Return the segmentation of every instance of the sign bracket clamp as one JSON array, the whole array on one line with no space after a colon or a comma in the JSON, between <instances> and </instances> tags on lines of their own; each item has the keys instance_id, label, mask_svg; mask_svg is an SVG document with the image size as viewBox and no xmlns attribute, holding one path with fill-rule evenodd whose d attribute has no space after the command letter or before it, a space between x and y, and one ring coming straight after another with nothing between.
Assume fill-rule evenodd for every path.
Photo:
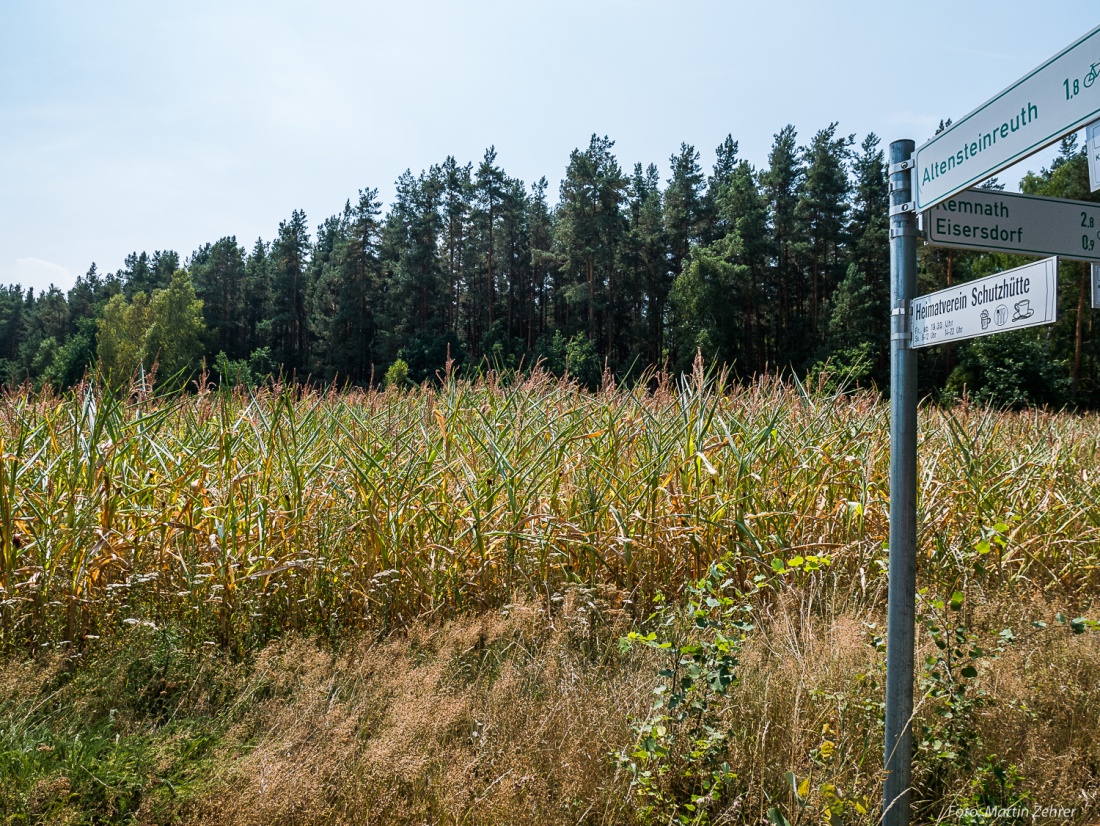
<instances>
[{"instance_id":1,"label":"sign bracket clamp","mask_svg":"<svg viewBox=\"0 0 1100 826\"><path fill-rule=\"evenodd\" d=\"M911 332L908 300L900 300L895 308L891 312L891 341L898 342L899 349L911 349Z\"/></svg>"}]
</instances>

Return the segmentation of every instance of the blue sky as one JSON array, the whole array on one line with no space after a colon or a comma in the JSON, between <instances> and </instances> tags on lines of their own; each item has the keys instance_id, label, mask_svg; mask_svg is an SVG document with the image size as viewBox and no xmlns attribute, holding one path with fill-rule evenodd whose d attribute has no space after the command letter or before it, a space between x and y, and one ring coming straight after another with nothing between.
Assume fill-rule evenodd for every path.
<instances>
[{"instance_id":1,"label":"blue sky","mask_svg":"<svg viewBox=\"0 0 1100 826\"><path fill-rule=\"evenodd\" d=\"M396 177L407 167L416 172L453 154L462 162L479 159L491 143L505 171L530 183L545 174L555 193L571 149L586 146L592 132L612 137L621 166L655 162L667 177L668 158L684 140L700 149L706 169L727 132L740 141L742 158L764 165L774 132L793 122L803 141L835 119L843 133L926 140L942 117L960 117L1098 24L1089 4L1078 2L926 2L920 3L706 0L403 0L399 2L142 0L4 0L0 8L0 283L67 287L95 261L101 271L114 271L133 250L175 249L185 257L201 244L232 234L247 248L260 236L268 240L293 209L304 209L314 227L364 187L376 187L388 203ZM1024 164L1035 169L1049 160L1049 152ZM1001 176L1013 186L1023 172L1019 169Z\"/></svg>"}]
</instances>

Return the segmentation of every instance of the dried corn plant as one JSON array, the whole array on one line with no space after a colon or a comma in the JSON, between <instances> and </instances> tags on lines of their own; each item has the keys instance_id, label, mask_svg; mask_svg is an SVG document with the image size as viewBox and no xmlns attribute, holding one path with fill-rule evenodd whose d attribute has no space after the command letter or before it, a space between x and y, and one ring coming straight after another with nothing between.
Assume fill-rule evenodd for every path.
<instances>
[{"instance_id":1,"label":"dried corn plant","mask_svg":"<svg viewBox=\"0 0 1100 826\"><path fill-rule=\"evenodd\" d=\"M446 381L407 392L327 392L285 386L165 396L119 396L87 384L65 394L10 392L0 401L0 632L8 650L72 644L139 622L181 628L193 644L252 649L289 630L336 635L362 628L378 630L524 599L549 600L566 585L614 586L642 605L655 592L672 593L718 558L731 559L747 588L758 574L799 555L828 558L833 597L854 611L883 599L888 508L888 409L875 394L826 395L768 377L743 386L699 374L677 386L666 377L591 394L537 371L521 380ZM1097 483L1100 419L1047 412L1008 413L961 406L922 411L920 459L921 577L944 588L1054 590L1069 598L1096 585L1100 530Z\"/></svg>"}]
</instances>

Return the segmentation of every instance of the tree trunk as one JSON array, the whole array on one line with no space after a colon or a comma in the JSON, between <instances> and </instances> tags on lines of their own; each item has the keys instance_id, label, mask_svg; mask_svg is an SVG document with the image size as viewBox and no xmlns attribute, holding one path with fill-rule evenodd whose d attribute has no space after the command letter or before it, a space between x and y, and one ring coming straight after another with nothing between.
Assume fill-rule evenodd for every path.
<instances>
[{"instance_id":1,"label":"tree trunk","mask_svg":"<svg viewBox=\"0 0 1100 826\"><path fill-rule=\"evenodd\" d=\"M490 197L488 216L489 220L488 273L487 277L488 323L490 329L493 323L494 285L493 270L493 248L494 244L493 221L493 205Z\"/></svg>"},{"instance_id":2,"label":"tree trunk","mask_svg":"<svg viewBox=\"0 0 1100 826\"><path fill-rule=\"evenodd\" d=\"M1085 307L1088 290L1090 270L1090 263L1082 262L1081 276L1076 321L1074 353L1074 358L1071 373L1071 396L1076 399L1078 387L1080 368L1082 357Z\"/></svg>"},{"instance_id":3,"label":"tree trunk","mask_svg":"<svg viewBox=\"0 0 1100 826\"><path fill-rule=\"evenodd\" d=\"M594 262L591 254L587 260L588 311L588 318L589 336L594 342L595 338L594 303L594 298L595 294L594 285Z\"/></svg>"},{"instance_id":4,"label":"tree trunk","mask_svg":"<svg viewBox=\"0 0 1100 826\"><path fill-rule=\"evenodd\" d=\"M945 366L948 376L953 371L955 358L955 345L953 342L945 345ZM946 281L946 286L950 288L953 284L953 266L954 258L953 251L948 250Z\"/></svg>"}]
</instances>

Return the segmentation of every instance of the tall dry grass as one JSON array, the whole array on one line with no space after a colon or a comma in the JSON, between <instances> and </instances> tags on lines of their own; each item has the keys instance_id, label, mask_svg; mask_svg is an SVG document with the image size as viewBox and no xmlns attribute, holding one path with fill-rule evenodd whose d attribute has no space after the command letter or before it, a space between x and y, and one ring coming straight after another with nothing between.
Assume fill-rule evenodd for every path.
<instances>
[{"instance_id":1,"label":"tall dry grass","mask_svg":"<svg viewBox=\"0 0 1100 826\"><path fill-rule=\"evenodd\" d=\"M47 723L26 731L26 762L41 778L22 799L0 779L0 810L33 823L179 823L230 826L341 824L478 824L603 825L665 822L642 816L627 773L613 758L636 742L631 723L648 715L660 663L651 650L620 651L614 639L632 625L616 593L575 587L553 609L531 602L440 622L418 622L384 638L363 635L334 649L294 634L267 646L245 667L213 649L163 672L157 686L170 685L165 705L128 677L127 651L139 661L161 657L157 632L141 625L119 635L120 651L96 650L77 677L66 680L64 657L27 661L0 676L0 707L15 730L50 706ZM762 609L741 656L738 681L714 708L715 722L731 732L727 757L734 776L708 823L766 824L772 807L787 813L792 824L830 823L822 814L822 791L831 785L850 798L865 796L870 812L843 818L848 825L876 823L881 801L881 685L885 659L866 628L880 613L821 610L813 587L799 587ZM1018 774L1017 787L1032 807L1065 806L1075 814L1035 822L1088 824L1100 817L1100 743L1094 735L1100 714L1100 636L1053 629L1022 638L980 675L988 701L972 722L982 745L979 766L991 755ZM927 794L932 762L923 751L917 756L918 823L1025 823L1031 820L966 820L951 816L950 807L973 797L976 772L960 765L941 778L935 796ZM112 725L98 736L147 743L143 756L121 774L118 754L79 755L79 722L108 717ZM1048 606L1002 602L988 605L973 628L1028 627L1027 619ZM934 708L923 699L916 724L943 725ZM809 780L804 809L786 777ZM923 632L919 641L921 658L936 648ZM828 761L819 754L825 738L836 743ZM110 786L117 797L96 801L101 786Z\"/></svg>"},{"instance_id":2,"label":"tall dry grass","mask_svg":"<svg viewBox=\"0 0 1100 826\"><path fill-rule=\"evenodd\" d=\"M632 389L609 387L592 395L538 372L520 382L451 380L407 392L322 392L294 387L155 397L121 397L87 385L62 395L21 391L0 397L0 632L8 649L74 644L141 621L184 629L194 643L251 648L290 630L337 635L354 628L380 629L505 604L519 597L549 602L567 585L613 586L638 604L657 591L673 591L728 554L745 584L778 559L809 554L827 556L836 599L853 610L884 598L888 506L888 409L875 394L825 395L767 377L743 387L697 376L678 385L665 378ZM920 577L941 590L1055 592L1071 600L1089 593L1097 583L1100 418L1048 412L1009 413L962 407L922 410L920 441Z\"/></svg>"}]
</instances>

